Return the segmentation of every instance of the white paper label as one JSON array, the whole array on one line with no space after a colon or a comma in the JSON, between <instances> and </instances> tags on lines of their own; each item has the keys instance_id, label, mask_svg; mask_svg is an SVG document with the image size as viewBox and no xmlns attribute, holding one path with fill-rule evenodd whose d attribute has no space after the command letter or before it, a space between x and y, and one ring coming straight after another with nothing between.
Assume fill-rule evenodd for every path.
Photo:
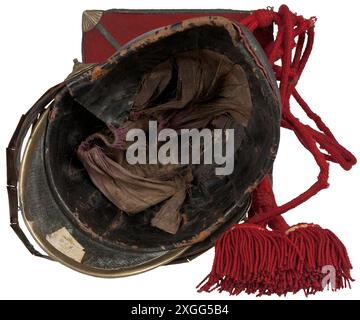
<instances>
[{"instance_id":1,"label":"white paper label","mask_svg":"<svg viewBox=\"0 0 360 320\"><path fill-rule=\"evenodd\" d=\"M82 260L85 253L84 249L69 232L65 227L64 227L46 236L47 241L52 245L59 251L65 255L78 262L81 263Z\"/></svg>"}]
</instances>

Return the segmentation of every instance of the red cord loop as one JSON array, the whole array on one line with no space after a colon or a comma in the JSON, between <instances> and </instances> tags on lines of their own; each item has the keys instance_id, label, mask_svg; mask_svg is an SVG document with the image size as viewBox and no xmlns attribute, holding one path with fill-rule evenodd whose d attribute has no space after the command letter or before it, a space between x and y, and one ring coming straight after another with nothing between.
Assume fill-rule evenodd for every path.
<instances>
[{"instance_id":1,"label":"red cord loop","mask_svg":"<svg viewBox=\"0 0 360 320\"><path fill-rule=\"evenodd\" d=\"M281 206L270 207L265 211L260 210L258 214L249 219L249 223L263 223L272 219L277 216L282 214L306 201L323 189L328 188L329 161L337 163L345 170L349 170L357 161L353 154L340 145L330 130L324 123L318 115L313 112L297 91L296 87L312 51L315 36L314 29L316 17L308 19L291 12L287 6L283 4L280 8L278 13L271 10L257 10L251 16L244 19L242 23L252 32L259 28L269 27L274 21L278 28L278 32L274 41L265 50L279 84L282 106L282 127L293 131L301 143L312 155L320 170L317 180L310 188L294 199ZM295 99L299 106L316 125L316 129L304 124L291 112L290 103L291 96Z\"/></svg>"}]
</instances>

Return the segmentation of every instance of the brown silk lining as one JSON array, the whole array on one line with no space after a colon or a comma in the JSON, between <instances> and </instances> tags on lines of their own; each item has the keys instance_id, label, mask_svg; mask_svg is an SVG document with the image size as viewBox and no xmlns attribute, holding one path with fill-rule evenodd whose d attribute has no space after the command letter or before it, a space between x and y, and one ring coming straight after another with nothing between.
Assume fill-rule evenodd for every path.
<instances>
[{"instance_id":1,"label":"brown silk lining","mask_svg":"<svg viewBox=\"0 0 360 320\"><path fill-rule=\"evenodd\" d=\"M126 133L133 128L142 129L146 132L148 128L148 120L156 120L159 128L188 129L216 128L219 118L230 117L246 128L250 116L252 104L249 87L246 75L241 66L235 64L223 55L209 50L194 50L178 54L157 66L149 73L145 75L134 101L134 108L128 119L120 129L108 125L109 131L105 133L97 133L91 136L78 147L78 155L95 186L115 205L124 212L130 215L139 213L152 206L164 202L162 206L152 219L151 225L174 235L181 224L181 208L186 196L186 190L191 187L192 178L192 170L191 165L185 167L178 165L160 165L141 164L132 165L128 164L125 157L126 150L132 142L125 142Z\"/></svg>"}]
</instances>

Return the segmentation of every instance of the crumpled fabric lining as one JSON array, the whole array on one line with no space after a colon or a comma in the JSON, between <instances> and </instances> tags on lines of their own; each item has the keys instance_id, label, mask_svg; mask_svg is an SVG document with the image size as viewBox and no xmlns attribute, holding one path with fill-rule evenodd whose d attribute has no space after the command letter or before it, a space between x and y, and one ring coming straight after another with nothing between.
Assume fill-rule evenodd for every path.
<instances>
[{"instance_id":1,"label":"crumpled fabric lining","mask_svg":"<svg viewBox=\"0 0 360 320\"><path fill-rule=\"evenodd\" d=\"M126 121L119 129L108 124L107 132L98 132L87 138L78 148L77 153L95 186L115 205L124 212L130 215L137 214L154 205L164 202L160 209L153 217L151 225L168 233L176 234L181 224L181 208L193 179L191 166L151 164L141 164L131 165L127 163L125 155L127 149L131 143L125 140L126 134L131 128L143 129L146 133L149 120L157 120L159 125L158 130L165 128L171 128L180 133L180 129L207 128L216 128L219 118L232 118L246 128L250 116L252 104L248 81L245 73L241 66L234 63L224 55L210 50L193 50L177 54L170 59L154 67L154 69L143 77L139 90L134 100L133 110Z\"/></svg>"}]
</instances>

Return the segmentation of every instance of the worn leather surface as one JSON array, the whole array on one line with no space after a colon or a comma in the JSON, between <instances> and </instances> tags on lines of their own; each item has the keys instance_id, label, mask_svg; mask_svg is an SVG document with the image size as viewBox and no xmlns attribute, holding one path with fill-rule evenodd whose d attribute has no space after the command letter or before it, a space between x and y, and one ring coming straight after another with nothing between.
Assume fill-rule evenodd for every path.
<instances>
[{"instance_id":1,"label":"worn leather surface","mask_svg":"<svg viewBox=\"0 0 360 320\"><path fill-rule=\"evenodd\" d=\"M203 241L224 223L223 215L236 201L241 202L252 190L271 166L275 156L278 143L280 110L276 85L266 67L266 62L260 55L261 49L254 38L227 20L211 18L178 24L156 31L134 41L126 46L106 62L67 83L69 92L58 98L53 108L52 119L49 123L46 141L48 160L46 164L54 194L64 211L80 229L91 237L107 245L129 249L155 251L187 246ZM91 133L97 132L108 125L119 126L126 121L132 109L134 97L138 91L143 75L151 71L153 67L175 53L196 48L207 48L225 54L236 63L241 65L248 77L253 105L252 113L245 130L239 127L238 136L244 135L237 150L235 157L236 167L232 176L219 178L208 176L192 188L191 196L187 197L182 209L186 215L185 222L175 235L156 230L149 223L154 214L159 208L154 206L137 215L130 217L122 213L95 188L75 154L76 149ZM70 134L64 136L64 130Z\"/></svg>"},{"instance_id":2,"label":"worn leather surface","mask_svg":"<svg viewBox=\"0 0 360 320\"><path fill-rule=\"evenodd\" d=\"M49 210L55 212L55 216L43 214L45 225L53 219L65 219L73 230L100 250L118 252L120 259L126 259L127 252L134 258L127 262L129 267L147 259L147 253L151 256L159 256L175 248L194 246L187 256L192 257L211 246L217 237L232 223L242 217L239 211L230 215L224 215L237 203L244 203L257 184L270 169L276 154L279 137L280 108L276 83L261 48L253 37L242 27L226 20L214 18L203 18L197 21L180 23L146 35L130 43L107 61L73 77L67 78L66 87L57 87L46 94L22 120L8 148L8 185L12 225L18 231L16 188L19 151L27 130L47 104L54 98L44 139L44 165L48 192L43 189L45 179L34 190L39 200L32 203L39 211L42 204ZM245 128L238 128L241 137L236 156L237 165L232 176L223 179L215 178L203 179L186 200L184 206L185 222L177 234L171 235L152 227L149 222L158 208L154 206L142 214L130 217L120 212L93 184L76 154L77 148L86 137L105 128L109 124L118 126L125 122L132 109L134 95L139 89L141 78L155 65L177 52L199 48L216 51L227 56L242 67L247 74L253 106L251 116ZM31 252L35 252L20 230L18 234ZM91 261L103 253L94 251ZM51 207L46 207L46 203L51 203ZM99 267L106 267L106 263Z\"/></svg>"}]
</instances>

